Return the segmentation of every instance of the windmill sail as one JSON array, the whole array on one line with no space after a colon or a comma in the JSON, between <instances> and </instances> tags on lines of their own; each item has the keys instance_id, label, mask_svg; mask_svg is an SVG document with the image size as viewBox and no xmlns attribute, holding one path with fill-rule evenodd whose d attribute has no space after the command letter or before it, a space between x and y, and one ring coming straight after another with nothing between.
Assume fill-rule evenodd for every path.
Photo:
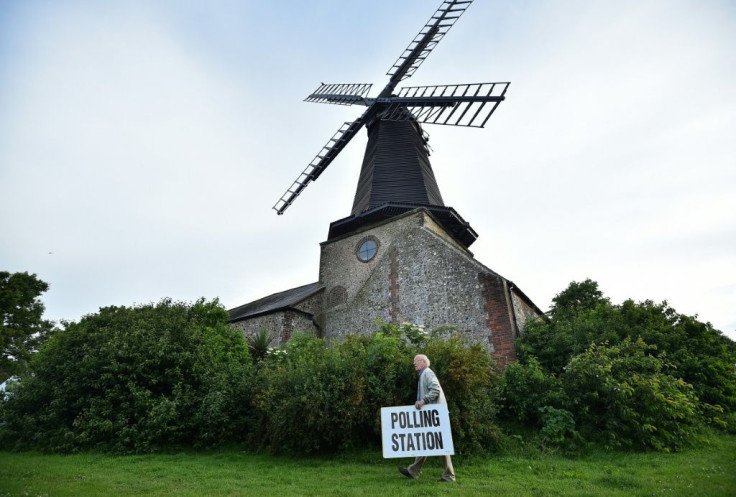
<instances>
[{"instance_id":1,"label":"windmill sail","mask_svg":"<svg viewBox=\"0 0 736 497\"><path fill-rule=\"evenodd\" d=\"M421 123L474 127L483 127L504 97L510 83L484 83L404 87L394 94L398 83L411 76L470 5L473 0L442 0L440 6L388 71L389 81L374 99L367 97L372 85L363 83L322 84L304 100L308 102L366 106L364 113L354 122L344 124L315 157L273 207L280 215L288 208L310 182L318 177L363 126L367 127L368 141L350 218L332 223L329 236L339 236L368 223L421 206L428 209L464 246L469 246L477 236L467 223L451 208L444 205L429 159L427 137Z\"/></svg>"},{"instance_id":2,"label":"windmill sail","mask_svg":"<svg viewBox=\"0 0 736 497\"><path fill-rule=\"evenodd\" d=\"M332 137L328 141L287 190L281 197L273 207L280 216L301 193L308 184L317 179L324 170L347 144L357 133L364 124L362 118L351 123L349 122L344 123Z\"/></svg>"},{"instance_id":3,"label":"windmill sail","mask_svg":"<svg viewBox=\"0 0 736 497\"><path fill-rule=\"evenodd\" d=\"M401 89L398 96L390 99L390 103L382 115L382 119L391 120L406 120L409 115L418 122L422 123L474 127L483 127L500 102L504 100L509 83L478 83L474 84L441 85L433 86L405 87Z\"/></svg>"},{"instance_id":4,"label":"windmill sail","mask_svg":"<svg viewBox=\"0 0 736 497\"><path fill-rule=\"evenodd\" d=\"M365 97L372 87L372 84L328 84L322 83L314 92L307 97L304 101L308 102L323 103L331 103L341 105L351 105L357 103L365 103Z\"/></svg>"},{"instance_id":5,"label":"windmill sail","mask_svg":"<svg viewBox=\"0 0 736 497\"><path fill-rule=\"evenodd\" d=\"M388 71L387 75L392 76L391 80L398 82L411 76L422 63L469 6L473 0L445 0Z\"/></svg>"}]
</instances>

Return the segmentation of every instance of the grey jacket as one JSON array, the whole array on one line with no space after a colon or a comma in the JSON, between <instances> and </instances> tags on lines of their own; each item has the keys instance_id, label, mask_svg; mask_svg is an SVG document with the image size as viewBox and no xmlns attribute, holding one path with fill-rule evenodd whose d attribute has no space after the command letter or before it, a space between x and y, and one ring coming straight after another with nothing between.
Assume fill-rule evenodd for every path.
<instances>
[{"instance_id":1,"label":"grey jacket","mask_svg":"<svg viewBox=\"0 0 736 497\"><path fill-rule=\"evenodd\" d=\"M445 396L439 381L433 371L428 367L421 371L418 381L418 387L417 392L418 400L423 400L425 404L447 404Z\"/></svg>"}]
</instances>

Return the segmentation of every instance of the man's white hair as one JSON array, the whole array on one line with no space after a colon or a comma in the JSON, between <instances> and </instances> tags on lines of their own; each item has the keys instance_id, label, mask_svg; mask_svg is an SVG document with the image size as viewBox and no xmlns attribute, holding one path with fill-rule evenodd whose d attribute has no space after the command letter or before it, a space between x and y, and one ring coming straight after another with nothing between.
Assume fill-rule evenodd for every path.
<instances>
[{"instance_id":1,"label":"man's white hair","mask_svg":"<svg viewBox=\"0 0 736 497\"><path fill-rule=\"evenodd\" d=\"M417 354L414 359L415 361L418 359L425 361L426 361L427 367L431 366L430 365L430 361L428 357L426 355L422 354Z\"/></svg>"}]
</instances>

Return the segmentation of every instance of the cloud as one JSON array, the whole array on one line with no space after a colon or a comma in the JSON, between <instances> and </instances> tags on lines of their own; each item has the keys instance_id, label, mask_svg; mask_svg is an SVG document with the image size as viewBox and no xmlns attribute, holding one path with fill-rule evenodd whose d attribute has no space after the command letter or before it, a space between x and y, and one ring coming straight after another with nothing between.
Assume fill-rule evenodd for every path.
<instances>
[{"instance_id":1,"label":"cloud","mask_svg":"<svg viewBox=\"0 0 736 497\"><path fill-rule=\"evenodd\" d=\"M0 23L0 257L8 270L36 272L52 286L46 300L50 317L74 319L103 305L219 295L229 307L317 279L319 250L330 222L349 214L365 143L363 132L282 217L269 209L341 123L357 118L361 109L300 102L320 81L375 82L374 94L386 81L384 73L431 13L426 1L359 0L349 6L336 2L143 2L31 1L9 7ZM594 278L612 299L668 299L680 313L698 314L725 331L734 330L734 293L720 291L736 281L733 247L736 216L736 144L731 136L736 124L736 69L731 52L736 41L736 8L723 1L586 2L537 0L530 2L475 2L407 85L511 80L508 96L483 130L430 127L433 165L443 196L481 235L472 249L478 260L514 281L542 308L573 279Z\"/></svg>"}]
</instances>

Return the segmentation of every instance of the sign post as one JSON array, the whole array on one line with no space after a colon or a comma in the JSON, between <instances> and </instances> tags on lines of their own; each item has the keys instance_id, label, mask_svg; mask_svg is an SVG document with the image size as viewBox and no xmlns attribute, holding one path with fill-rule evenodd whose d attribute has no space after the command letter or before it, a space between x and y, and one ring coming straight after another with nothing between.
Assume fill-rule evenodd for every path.
<instances>
[{"instance_id":1,"label":"sign post","mask_svg":"<svg viewBox=\"0 0 736 497\"><path fill-rule=\"evenodd\" d=\"M384 458L392 458L447 455L453 455L454 451L448 410L445 404L427 404L420 410L413 405L405 406L386 407L381 409L382 445Z\"/></svg>"}]
</instances>

